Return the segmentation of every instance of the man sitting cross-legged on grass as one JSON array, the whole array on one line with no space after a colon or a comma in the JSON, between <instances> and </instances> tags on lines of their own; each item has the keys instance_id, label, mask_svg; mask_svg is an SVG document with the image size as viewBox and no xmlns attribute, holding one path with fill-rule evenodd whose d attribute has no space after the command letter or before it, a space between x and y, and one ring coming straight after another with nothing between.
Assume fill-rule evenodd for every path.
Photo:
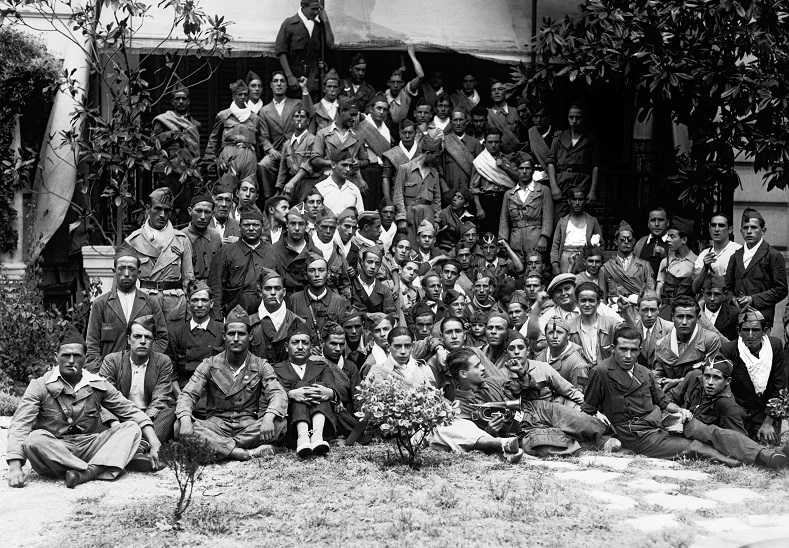
<instances>
[{"instance_id":1,"label":"man sitting cross-legged on grass","mask_svg":"<svg viewBox=\"0 0 789 548\"><path fill-rule=\"evenodd\" d=\"M325 438L331 439L335 433L335 415L331 405L331 401L337 401L337 393L334 388L335 378L328 364L318 356L311 359L311 333L303 321L297 321L290 325L287 340L287 359L274 365L274 369L280 382L288 393L288 432L285 439L285 445L295 449L299 457L305 458L311 455L321 455L329 452L329 446Z\"/></svg>"},{"instance_id":2,"label":"man sitting cross-legged on grass","mask_svg":"<svg viewBox=\"0 0 789 548\"><path fill-rule=\"evenodd\" d=\"M787 458L785 454L762 449L758 444L752 444L747 437L735 431L705 424L694 417L692 412L668 401L659 386L652 371L637 363L641 338L637 331L624 326L614 333L614 354L591 370L582 410L590 415L602 411L611 423L624 448L654 458L672 459L683 456L711 459L732 467L744 464L757 464L778 469L786 466Z\"/></svg>"},{"instance_id":3,"label":"man sitting cross-legged on grass","mask_svg":"<svg viewBox=\"0 0 789 548\"><path fill-rule=\"evenodd\" d=\"M219 459L247 460L265 453L271 453L271 445L283 436L286 428L287 396L270 364L249 352L250 338L250 316L238 305L227 316L224 327L224 352L204 360L194 372L189 382L183 389L177 401L176 414L180 423L180 435L195 434L207 440ZM193 421L192 410L205 392L206 398L206 419Z\"/></svg>"},{"instance_id":4,"label":"man sitting cross-legged on grass","mask_svg":"<svg viewBox=\"0 0 789 548\"><path fill-rule=\"evenodd\" d=\"M452 450L456 452L478 450L490 453L502 452L509 463L518 463L523 455L516 436L518 425L517 419L513 416L509 418L503 415L487 420L477 415L474 404L478 404L511 400L513 396L507 392L499 378L486 377L484 366L475 352L468 348L460 348L450 352L447 357L447 373L449 378L444 387L445 397L451 401L457 401L459 405L459 415L451 424L436 428L431 435L430 446Z\"/></svg>"},{"instance_id":5,"label":"man sitting cross-legged on grass","mask_svg":"<svg viewBox=\"0 0 789 548\"><path fill-rule=\"evenodd\" d=\"M7 480L10 487L24 487L25 475L22 468L26 458L38 474L49 476L65 476L65 483L68 488L96 479L113 480L119 476L138 448L142 432L150 446L149 455L154 466L158 468L158 452L160 443L156 436L151 419L136 407L102 377L83 370L86 358L86 341L71 325L58 342L55 367L29 384L12 419L8 434L7 458L8 468ZM113 413L121 422L100 433L100 412L102 407Z\"/></svg>"}]
</instances>

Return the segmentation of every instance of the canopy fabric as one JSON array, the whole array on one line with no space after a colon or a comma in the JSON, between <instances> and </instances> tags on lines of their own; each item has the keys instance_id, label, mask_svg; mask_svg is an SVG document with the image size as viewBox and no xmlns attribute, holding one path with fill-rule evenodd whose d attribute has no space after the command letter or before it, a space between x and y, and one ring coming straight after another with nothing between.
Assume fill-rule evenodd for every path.
<instances>
[{"instance_id":1,"label":"canopy fabric","mask_svg":"<svg viewBox=\"0 0 789 548\"><path fill-rule=\"evenodd\" d=\"M326 8L333 28L337 49L402 49L405 44L412 44L423 50L439 50L469 54L480 58L508 62L528 61L528 43L531 37L532 3L524 0L326 0ZM234 0L230 2L203 0L200 4L207 15L218 14L235 23L227 28L233 39L231 56L256 56L273 55L274 43L282 21L296 13L300 3L294 0ZM137 23L140 27L132 46L137 51L145 53L157 48L174 49L181 47L180 28L168 39L173 17L165 10L154 6L148 13L153 16ZM544 17L560 18L569 11L577 11L577 0L544 0L537 3L537 15L539 22Z\"/></svg>"}]
</instances>

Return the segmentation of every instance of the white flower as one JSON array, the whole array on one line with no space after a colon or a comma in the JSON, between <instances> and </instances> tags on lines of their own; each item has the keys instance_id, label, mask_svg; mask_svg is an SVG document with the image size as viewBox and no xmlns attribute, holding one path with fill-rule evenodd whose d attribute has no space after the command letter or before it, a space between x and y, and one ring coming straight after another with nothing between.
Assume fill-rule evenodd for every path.
<instances>
[{"instance_id":1,"label":"white flower","mask_svg":"<svg viewBox=\"0 0 789 548\"><path fill-rule=\"evenodd\" d=\"M600 239L601 239L599 234L593 234L590 240L590 244L593 246L598 246L600 243Z\"/></svg>"}]
</instances>

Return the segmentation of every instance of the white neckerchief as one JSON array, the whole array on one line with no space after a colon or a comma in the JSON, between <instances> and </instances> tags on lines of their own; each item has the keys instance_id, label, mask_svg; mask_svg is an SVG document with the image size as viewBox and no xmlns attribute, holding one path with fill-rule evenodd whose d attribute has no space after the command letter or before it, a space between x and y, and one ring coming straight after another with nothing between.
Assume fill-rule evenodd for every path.
<instances>
[{"instance_id":1,"label":"white neckerchief","mask_svg":"<svg viewBox=\"0 0 789 548\"><path fill-rule=\"evenodd\" d=\"M381 347L376 343L374 343L371 352L371 354L375 360L374 363L377 364L383 363L387 357L387 352Z\"/></svg>"},{"instance_id":2,"label":"white neckerchief","mask_svg":"<svg viewBox=\"0 0 789 548\"><path fill-rule=\"evenodd\" d=\"M464 97L473 105L476 106L480 101L480 97L476 89L473 92L472 96L470 97L463 92Z\"/></svg>"},{"instance_id":3,"label":"white neckerchief","mask_svg":"<svg viewBox=\"0 0 789 548\"><path fill-rule=\"evenodd\" d=\"M751 261L763 243L763 239L761 239L756 245L749 249L747 245L743 245L743 263L745 268L749 268L748 267Z\"/></svg>"},{"instance_id":4,"label":"white neckerchief","mask_svg":"<svg viewBox=\"0 0 789 548\"><path fill-rule=\"evenodd\" d=\"M385 250L388 250L391 246L393 242L394 237L397 232L397 227L395 222L392 222L388 230L382 228L382 232L380 238L382 243Z\"/></svg>"},{"instance_id":5,"label":"white neckerchief","mask_svg":"<svg viewBox=\"0 0 789 548\"><path fill-rule=\"evenodd\" d=\"M313 32L315 25L315 21L319 19L316 16L316 20L311 20L306 17L301 9L297 10L297 14L302 22L303 22L308 31L310 37L312 37Z\"/></svg>"},{"instance_id":6,"label":"white neckerchief","mask_svg":"<svg viewBox=\"0 0 789 548\"><path fill-rule=\"evenodd\" d=\"M418 148L416 141L414 141L410 150L405 148L401 140L398 146L399 146L409 160L412 160L417 152Z\"/></svg>"},{"instance_id":7,"label":"white neckerchief","mask_svg":"<svg viewBox=\"0 0 789 548\"><path fill-rule=\"evenodd\" d=\"M773 353L769 339L766 334L762 340L762 344L758 357L754 356L744 343L740 336L737 341L739 354L747 370L753 384L757 396L761 396L766 388L772 368Z\"/></svg>"},{"instance_id":8,"label":"white neckerchief","mask_svg":"<svg viewBox=\"0 0 789 548\"><path fill-rule=\"evenodd\" d=\"M287 311L286 303L283 301L278 309L272 312L268 311L263 302L261 302L258 310L258 314L261 320L266 317L269 317L276 330L278 331L284 322Z\"/></svg>"},{"instance_id":9,"label":"white neckerchief","mask_svg":"<svg viewBox=\"0 0 789 548\"><path fill-rule=\"evenodd\" d=\"M362 235L357 231L353 238L358 246L362 249L365 247L373 247L378 245L378 243L367 238Z\"/></svg>"},{"instance_id":10,"label":"white neckerchief","mask_svg":"<svg viewBox=\"0 0 789 548\"><path fill-rule=\"evenodd\" d=\"M251 101L247 101L246 105L249 110L254 114L258 114L264 105L262 100L258 100L257 102L253 102L250 100Z\"/></svg>"},{"instance_id":11,"label":"white neckerchief","mask_svg":"<svg viewBox=\"0 0 789 548\"><path fill-rule=\"evenodd\" d=\"M673 329L670 334L670 347L672 351L676 356L680 357L679 348L679 344L677 336L677 330ZM698 334L699 330L699 326L697 324L688 341L687 346L688 346L694 342Z\"/></svg>"},{"instance_id":12,"label":"white neckerchief","mask_svg":"<svg viewBox=\"0 0 789 548\"><path fill-rule=\"evenodd\" d=\"M243 109L237 106L235 102L232 102L230 106L231 113L242 123L249 119L252 114L251 109L247 106Z\"/></svg>"},{"instance_id":13,"label":"white neckerchief","mask_svg":"<svg viewBox=\"0 0 789 548\"><path fill-rule=\"evenodd\" d=\"M323 97L320 102L323 106L327 113L333 121L336 117L337 109L339 105L337 99L333 102L329 102Z\"/></svg>"},{"instance_id":14,"label":"white neckerchief","mask_svg":"<svg viewBox=\"0 0 789 548\"><path fill-rule=\"evenodd\" d=\"M348 258L347 257L351 249L352 241L352 237L347 243L343 243L342 239L339 233L339 230L337 230L334 235L333 240L340 248L342 252L344 257Z\"/></svg>"},{"instance_id":15,"label":"white neckerchief","mask_svg":"<svg viewBox=\"0 0 789 548\"><path fill-rule=\"evenodd\" d=\"M447 118L443 121L442 122L438 116L434 116L433 121L433 125L443 131L449 124L451 119Z\"/></svg>"},{"instance_id":16,"label":"white neckerchief","mask_svg":"<svg viewBox=\"0 0 789 548\"><path fill-rule=\"evenodd\" d=\"M210 317L207 316L205 320L201 323L198 323L193 320L195 319L190 319L190 331L195 329L196 328L202 329L203 330L207 330L207 324L209 323Z\"/></svg>"},{"instance_id":17,"label":"white neckerchief","mask_svg":"<svg viewBox=\"0 0 789 548\"><path fill-rule=\"evenodd\" d=\"M312 232L312 241L314 246L319 250L326 261L328 262L331 257L334 250L334 242L332 239L329 243L325 243L321 241L316 232Z\"/></svg>"},{"instance_id":18,"label":"white neckerchief","mask_svg":"<svg viewBox=\"0 0 789 548\"><path fill-rule=\"evenodd\" d=\"M369 284L367 284L362 280L361 276L358 276L358 279L363 289L369 297L372 293L374 289L376 281L374 277L373 281Z\"/></svg>"}]
</instances>

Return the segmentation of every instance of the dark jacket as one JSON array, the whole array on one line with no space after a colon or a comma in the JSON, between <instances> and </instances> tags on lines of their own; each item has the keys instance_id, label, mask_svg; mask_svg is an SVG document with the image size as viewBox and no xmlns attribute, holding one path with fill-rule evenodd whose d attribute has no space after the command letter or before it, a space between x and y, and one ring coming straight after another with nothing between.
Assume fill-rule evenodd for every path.
<instances>
[{"instance_id":1,"label":"dark jacket","mask_svg":"<svg viewBox=\"0 0 789 548\"><path fill-rule=\"evenodd\" d=\"M88 325L87 336L87 352L85 368L93 373L97 373L101 366L101 360L110 353L119 352L128 348L128 344L126 332L128 325L120 301L117 296L117 290L114 286L110 291L99 296L92 304ZM140 290L136 290L132 310L130 316L130 321L142 316L153 315L156 322L156 334L153 348L154 352L165 352L168 346L168 330L164 315L158 300L149 296Z\"/></svg>"},{"instance_id":2,"label":"dark jacket","mask_svg":"<svg viewBox=\"0 0 789 548\"><path fill-rule=\"evenodd\" d=\"M767 385L762 395L757 395L752 381L745 365L740 356L736 339L722 345L721 353L734 364L732 376L731 389L735 399L745 412L746 426L752 438L769 413L767 406L769 399L779 397L779 391L787 386L787 373L784 361L784 351L782 342L778 338L768 337L773 353L773 362Z\"/></svg>"},{"instance_id":3,"label":"dark jacket","mask_svg":"<svg viewBox=\"0 0 789 548\"><path fill-rule=\"evenodd\" d=\"M270 363L276 363L283 360L287 357L287 335L292 322L304 320L295 314L289 309L287 309L284 321L278 330L275 329L273 323L270 318L266 317L261 319L257 312L250 317L250 352L266 360Z\"/></svg>"},{"instance_id":4,"label":"dark jacket","mask_svg":"<svg viewBox=\"0 0 789 548\"><path fill-rule=\"evenodd\" d=\"M351 281L352 305L356 308L368 312L381 312L387 314L396 314L396 309L394 305L391 289L376 279L372 293L368 296L357 276Z\"/></svg>"},{"instance_id":5,"label":"dark jacket","mask_svg":"<svg viewBox=\"0 0 789 548\"><path fill-rule=\"evenodd\" d=\"M753 300L752 306L761 312L770 325L773 324L776 305L788 296L789 292L783 255L764 241L746 269L743 261L744 247L736 251L730 258L725 277L725 290L736 297L745 296L751 296Z\"/></svg>"},{"instance_id":6,"label":"dark jacket","mask_svg":"<svg viewBox=\"0 0 789 548\"><path fill-rule=\"evenodd\" d=\"M170 358L164 354L156 352L151 352L145 374L144 385L144 394L149 403L145 412L152 420L164 409L175 406L172 394L172 380L173 370ZM124 397L128 399L131 387L132 371L129 350L113 353L105 357L101 365L100 374L110 383L119 390Z\"/></svg>"},{"instance_id":7,"label":"dark jacket","mask_svg":"<svg viewBox=\"0 0 789 548\"><path fill-rule=\"evenodd\" d=\"M313 302L306 289L290 296L288 300L288 309L305 321L312 336L313 344L321 344L321 333L328 320L339 324L339 316L350 307L348 300L329 288L326 294L321 300Z\"/></svg>"},{"instance_id":8,"label":"dark jacket","mask_svg":"<svg viewBox=\"0 0 789 548\"><path fill-rule=\"evenodd\" d=\"M744 411L737 403L729 386L713 397L706 396L703 386L703 372L698 369L688 374L682 382L666 393L664 400L666 404L673 403L692 412L695 418L706 424L736 431L747 436L743 420Z\"/></svg>"},{"instance_id":9,"label":"dark jacket","mask_svg":"<svg viewBox=\"0 0 789 548\"><path fill-rule=\"evenodd\" d=\"M714 326L724 337L730 341L735 340L738 338L737 324L739 309L728 303L724 302L722 305L715 322Z\"/></svg>"},{"instance_id":10,"label":"dark jacket","mask_svg":"<svg viewBox=\"0 0 789 548\"><path fill-rule=\"evenodd\" d=\"M173 380L178 382L183 386L202 361L223 351L224 347L223 325L213 319L209 319L205 330L198 328L192 333L190 320L186 320L175 327L171 334L167 354L171 359L173 367Z\"/></svg>"},{"instance_id":11,"label":"dark jacket","mask_svg":"<svg viewBox=\"0 0 789 548\"><path fill-rule=\"evenodd\" d=\"M233 244L223 246L214 258L212 262L208 283L214 304L212 311L212 317L216 320L220 320L237 305L241 305L247 313L252 314L257 310L261 300L257 293L257 280L265 264L265 259L270 253L271 245L263 239L257 248L253 249L241 239Z\"/></svg>"},{"instance_id":12,"label":"dark jacket","mask_svg":"<svg viewBox=\"0 0 789 548\"><path fill-rule=\"evenodd\" d=\"M307 258L310 252L320 254L313 245L310 238L306 238L306 244L302 250L298 253L287 245L287 239L285 234L274 244L269 249L263 260L263 266L276 271L283 276L284 287L289 295L305 288L307 284L305 267Z\"/></svg>"}]
</instances>

